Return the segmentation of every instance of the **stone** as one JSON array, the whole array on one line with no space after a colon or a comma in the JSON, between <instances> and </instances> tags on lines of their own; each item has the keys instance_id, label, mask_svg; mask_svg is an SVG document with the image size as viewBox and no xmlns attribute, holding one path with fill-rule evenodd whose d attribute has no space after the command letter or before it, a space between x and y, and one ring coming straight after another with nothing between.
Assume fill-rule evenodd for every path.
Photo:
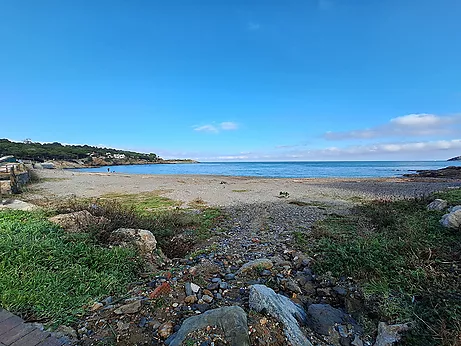
<instances>
[{"instance_id":1,"label":"stone","mask_svg":"<svg viewBox=\"0 0 461 346\"><path fill-rule=\"evenodd\" d=\"M91 306L90 311L96 311L103 307L103 304L99 302L96 302Z\"/></svg>"},{"instance_id":2,"label":"stone","mask_svg":"<svg viewBox=\"0 0 461 346\"><path fill-rule=\"evenodd\" d=\"M300 329L299 322L304 325L307 321L307 317L305 312L302 307L294 303L288 298L282 295L276 293L270 288L264 285L256 284L250 287L249 304L250 308L258 312L265 312L280 321L284 326L284 332L289 342L294 346L310 346L312 345Z\"/></svg>"},{"instance_id":3,"label":"stone","mask_svg":"<svg viewBox=\"0 0 461 346\"><path fill-rule=\"evenodd\" d=\"M129 329L130 325L129 323L125 323L121 321L119 321L118 320L117 325L118 330L122 331L127 330Z\"/></svg>"},{"instance_id":4,"label":"stone","mask_svg":"<svg viewBox=\"0 0 461 346\"><path fill-rule=\"evenodd\" d=\"M144 257L150 258L155 250L156 250L157 242L155 237L150 231L141 229L136 229L120 228L115 231L111 235L115 240L124 244L128 243L134 245L138 250Z\"/></svg>"},{"instance_id":5,"label":"stone","mask_svg":"<svg viewBox=\"0 0 461 346\"><path fill-rule=\"evenodd\" d=\"M444 210L448 205L447 201L446 201L442 199L436 199L427 205L427 210L431 210L440 211Z\"/></svg>"},{"instance_id":6,"label":"stone","mask_svg":"<svg viewBox=\"0 0 461 346\"><path fill-rule=\"evenodd\" d=\"M313 304L308 307L307 313L309 322L308 324L314 331L320 334L328 336L335 325L345 324L349 324L353 326L357 326L356 322L350 316L346 314L342 311L331 306L327 304Z\"/></svg>"},{"instance_id":7,"label":"stone","mask_svg":"<svg viewBox=\"0 0 461 346\"><path fill-rule=\"evenodd\" d=\"M451 207L447 210L450 212L454 212L458 210L461 210L461 205L459 205Z\"/></svg>"},{"instance_id":8,"label":"stone","mask_svg":"<svg viewBox=\"0 0 461 346\"><path fill-rule=\"evenodd\" d=\"M32 211L38 209L39 209L39 207L30 203L25 202L20 200L16 200L15 199L11 200L3 200L5 201L0 200L0 210L5 209L17 210L28 211Z\"/></svg>"},{"instance_id":9,"label":"stone","mask_svg":"<svg viewBox=\"0 0 461 346\"><path fill-rule=\"evenodd\" d=\"M200 286L196 284L192 283L191 284L191 289L193 293L198 293L200 289Z\"/></svg>"},{"instance_id":10,"label":"stone","mask_svg":"<svg viewBox=\"0 0 461 346\"><path fill-rule=\"evenodd\" d=\"M240 306L231 306L229 307L223 307L208 311L200 315L190 317L186 319L177 333L175 333L170 341L169 346L181 346L186 339L187 335L197 330L205 328L208 326L219 326L223 331L227 340L231 346L249 346L250 344L248 333L247 318L245 311Z\"/></svg>"},{"instance_id":11,"label":"stone","mask_svg":"<svg viewBox=\"0 0 461 346\"><path fill-rule=\"evenodd\" d=\"M195 295L191 295L186 297L185 296L184 302L187 304L192 304L196 302L197 301L197 297Z\"/></svg>"},{"instance_id":12,"label":"stone","mask_svg":"<svg viewBox=\"0 0 461 346\"><path fill-rule=\"evenodd\" d=\"M203 294L206 295L213 296L213 293L210 291L206 289L204 291L203 289Z\"/></svg>"},{"instance_id":13,"label":"stone","mask_svg":"<svg viewBox=\"0 0 461 346\"><path fill-rule=\"evenodd\" d=\"M191 268L189 271L191 275L207 278L215 274L219 273L220 269L220 267L214 263L209 260L204 260L204 261Z\"/></svg>"},{"instance_id":14,"label":"stone","mask_svg":"<svg viewBox=\"0 0 461 346\"><path fill-rule=\"evenodd\" d=\"M186 282L185 285L185 290L186 296L191 296L195 293L192 291L191 284L190 282Z\"/></svg>"},{"instance_id":15,"label":"stone","mask_svg":"<svg viewBox=\"0 0 461 346\"><path fill-rule=\"evenodd\" d=\"M374 346L390 346L400 341L401 339L401 334L406 331L410 329L410 324L402 324L388 325L384 322L380 322L378 325L378 334Z\"/></svg>"},{"instance_id":16,"label":"stone","mask_svg":"<svg viewBox=\"0 0 461 346\"><path fill-rule=\"evenodd\" d=\"M229 273L224 275L226 276L224 277L226 281L230 281L235 280L235 274Z\"/></svg>"},{"instance_id":17,"label":"stone","mask_svg":"<svg viewBox=\"0 0 461 346\"><path fill-rule=\"evenodd\" d=\"M265 270L262 271L260 275L263 276L271 276L271 274L272 274L270 270L265 269Z\"/></svg>"},{"instance_id":18,"label":"stone","mask_svg":"<svg viewBox=\"0 0 461 346\"><path fill-rule=\"evenodd\" d=\"M334 288L333 286L333 291L337 294L341 296L345 296L347 293L347 292L346 288L345 288L341 286L335 286Z\"/></svg>"},{"instance_id":19,"label":"stone","mask_svg":"<svg viewBox=\"0 0 461 346\"><path fill-rule=\"evenodd\" d=\"M229 289L228 288L228 283L226 282L222 282L219 284L219 288L223 290Z\"/></svg>"},{"instance_id":20,"label":"stone","mask_svg":"<svg viewBox=\"0 0 461 346\"><path fill-rule=\"evenodd\" d=\"M209 285L208 283L207 289L213 291L213 290L217 290L219 288L220 284L218 283L210 283Z\"/></svg>"},{"instance_id":21,"label":"stone","mask_svg":"<svg viewBox=\"0 0 461 346\"><path fill-rule=\"evenodd\" d=\"M459 229L461 226L461 209L459 209L444 215L440 221L441 224L445 227L453 229Z\"/></svg>"},{"instance_id":22,"label":"stone","mask_svg":"<svg viewBox=\"0 0 461 346\"><path fill-rule=\"evenodd\" d=\"M171 335L173 331L173 327L174 327L172 322L165 322L167 323L163 323L158 329L158 333L161 338L166 339Z\"/></svg>"},{"instance_id":23,"label":"stone","mask_svg":"<svg viewBox=\"0 0 461 346\"><path fill-rule=\"evenodd\" d=\"M285 284L285 288L289 291L290 291L294 293L301 294L302 292L300 287L299 287L291 278L287 280Z\"/></svg>"},{"instance_id":24,"label":"stone","mask_svg":"<svg viewBox=\"0 0 461 346\"><path fill-rule=\"evenodd\" d=\"M274 266L273 265L272 261L268 259L263 258L261 259L257 259L249 262L245 264L239 269L238 273L242 273L243 274L256 269L270 269Z\"/></svg>"},{"instance_id":25,"label":"stone","mask_svg":"<svg viewBox=\"0 0 461 346\"><path fill-rule=\"evenodd\" d=\"M54 334L55 332L56 337L67 336L74 339L77 339L78 336L76 330L73 328L68 326L62 325L61 325L55 330Z\"/></svg>"},{"instance_id":26,"label":"stone","mask_svg":"<svg viewBox=\"0 0 461 346\"><path fill-rule=\"evenodd\" d=\"M203 294L202 299L205 303L211 303L213 301L213 297L212 297L208 295L204 295Z\"/></svg>"},{"instance_id":27,"label":"stone","mask_svg":"<svg viewBox=\"0 0 461 346\"><path fill-rule=\"evenodd\" d=\"M50 218L48 220L58 225L68 232L75 233L79 232L83 232L87 230L96 226L103 226L107 224L109 220L103 217L98 217L94 216L86 210L65 214L61 214Z\"/></svg>"},{"instance_id":28,"label":"stone","mask_svg":"<svg viewBox=\"0 0 461 346\"><path fill-rule=\"evenodd\" d=\"M355 335L354 339L351 343L352 346L363 346L363 342L359 337L358 335Z\"/></svg>"},{"instance_id":29,"label":"stone","mask_svg":"<svg viewBox=\"0 0 461 346\"><path fill-rule=\"evenodd\" d=\"M139 300L133 302L122 306L115 310L114 311L115 314L131 314L135 313L139 311L142 305L141 301Z\"/></svg>"}]
</instances>

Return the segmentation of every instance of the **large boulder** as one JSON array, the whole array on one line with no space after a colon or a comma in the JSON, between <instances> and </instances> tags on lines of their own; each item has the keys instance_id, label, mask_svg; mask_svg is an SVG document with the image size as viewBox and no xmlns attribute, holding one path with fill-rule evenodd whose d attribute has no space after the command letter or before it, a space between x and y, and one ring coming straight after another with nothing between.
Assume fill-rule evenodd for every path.
<instances>
[{"instance_id":1,"label":"large boulder","mask_svg":"<svg viewBox=\"0 0 461 346\"><path fill-rule=\"evenodd\" d=\"M292 346L313 346L300 329L299 323L306 324L307 321L306 314L302 307L294 303L288 298L282 295L276 293L270 288L264 285L257 284L251 286L250 289L249 304L250 308L258 312L264 312L279 320L283 324L285 334Z\"/></svg>"},{"instance_id":2,"label":"large boulder","mask_svg":"<svg viewBox=\"0 0 461 346\"><path fill-rule=\"evenodd\" d=\"M65 230L69 232L81 232L106 225L110 221L103 217L96 217L86 210L85 210L75 212L66 214L62 214L49 218L49 221L59 225Z\"/></svg>"},{"instance_id":3,"label":"large boulder","mask_svg":"<svg viewBox=\"0 0 461 346\"><path fill-rule=\"evenodd\" d=\"M456 210L444 215L440 221L441 224L445 227L453 229L459 229L461 226L461 209L456 209Z\"/></svg>"},{"instance_id":4,"label":"large boulder","mask_svg":"<svg viewBox=\"0 0 461 346\"><path fill-rule=\"evenodd\" d=\"M188 334L197 330L205 328L208 326L218 326L223 330L227 340L231 346L249 346L250 344L248 333L247 318L245 311L241 307L235 306L228 307L223 307L208 311L200 315L190 317L186 319L178 331L167 340L169 346L181 346L186 339Z\"/></svg>"},{"instance_id":5,"label":"large boulder","mask_svg":"<svg viewBox=\"0 0 461 346\"><path fill-rule=\"evenodd\" d=\"M157 242L155 237L150 231L141 229L136 229L120 228L113 232L112 236L115 240L117 242L122 245L130 244L135 246L140 253L142 255L147 258L151 258L152 254L156 250Z\"/></svg>"},{"instance_id":6,"label":"large boulder","mask_svg":"<svg viewBox=\"0 0 461 346\"><path fill-rule=\"evenodd\" d=\"M436 199L427 205L427 210L432 210L441 211L445 209L448 205L447 201L446 201L442 199Z\"/></svg>"},{"instance_id":7,"label":"large boulder","mask_svg":"<svg viewBox=\"0 0 461 346\"><path fill-rule=\"evenodd\" d=\"M410 324L402 324L388 325L384 322L380 322L378 325L378 334L374 346L390 346L400 341L401 337L401 334L410 329Z\"/></svg>"}]
</instances>

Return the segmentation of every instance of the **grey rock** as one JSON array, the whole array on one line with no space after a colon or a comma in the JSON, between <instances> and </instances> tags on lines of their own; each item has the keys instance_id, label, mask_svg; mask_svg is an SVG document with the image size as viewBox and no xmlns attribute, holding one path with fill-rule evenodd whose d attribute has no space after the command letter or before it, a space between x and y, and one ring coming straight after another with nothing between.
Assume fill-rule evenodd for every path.
<instances>
[{"instance_id":1,"label":"grey rock","mask_svg":"<svg viewBox=\"0 0 461 346\"><path fill-rule=\"evenodd\" d=\"M0 198L0 210L5 209L19 210L28 211L39 209L39 207L30 203L25 202L20 200L8 200L2 201Z\"/></svg>"},{"instance_id":2,"label":"grey rock","mask_svg":"<svg viewBox=\"0 0 461 346\"><path fill-rule=\"evenodd\" d=\"M363 346L363 342L359 337L358 335L355 335L354 339L351 343L351 345L356 346Z\"/></svg>"},{"instance_id":3,"label":"grey rock","mask_svg":"<svg viewBox=\"0 0 461 346\"><path fill-rule=\"evenodd\" d=\"M235 280L235 274L229 273L225 275L225 280L228 281Z\"/></svg>"},{"instance_id":4,"label":"grey rock","mask_svg":"<svg viewBox=\"0 0 461 346\"><path fill-rule=\"evenodd\" d=\"M388 325L384 322L380 322L378 325L378 335L374 344L374 346L390 346L397 342L399 342L401 338L401 334L406 331L410 329L410 324L402 324Z\"/></svg>"},{"instance_id":5,"label":"grey rock","mask_svg":"<svg viewBox=\"0 0 461 346\"><path fill-rule=\"evenodd\" d=\"M128 243L134 245L139 251L143 256L150 257L156 249L157 243L155 236L150 231L141 229L136 229L120 228L112 233L112 237L122 242L122 245Z\"/></svg>"},{"instance_id":6,"label":"grey rock","mask_svg":"<svg viewBox=\"0 0 461 346\"><path fill-rule=\"evenodd\" d=\"M224 307L208 311L200 315L187 318L182 325L178 332L174 334L168 346L180 346L186 338L188 334L196 330L204 328L208 326L219 326L223 331L231 346L249 346L250 344L248 333L247 318L245 311L241 307L236 306Z\"/></svg>"},{"instance_id":7,"label":"grey rock","mask_svg":"<svg viewBox=\"0 0 461 346\"><path fill-rule=\"evenodd\" d=\"M306 313L300 306L294 303L288 298L282 295L276 293L270 288L264 285L255 284L251 286L250 289L249 304L250 308L258 312L264 311L273 317L278 319L284 326L284 331L290 343L294 346L310 346L312 345L301 330L298 321L305 325L306 321Z\"/></svg>"},{"instance_id":8,"label":"grey rock","mask_svg":"<svg viewBox=\"0 0 461 346\"><path fill-rule=\"evenodd\" d=\"M344 287L340 286L335 286L333 289L333 291L337 293L338 295L345 296L347 294L347 290Z\"/></svg>"},{"instance_id":9,"label":"grey rock","mask_svg":"<svg viewBox=\"0 0 461 346\"><path fill-rule=\"evenodd\" d=\"M257 259L249 262L245 264L240 268L238 272L241 273L246 273L253 270L259 268L266 269L270 269L274 266L273 265L272 261L268 259L263 258L261 259Z\"/></svg>"},{"instance_id":10,"label":"grey rock","mask_svg":"<svg viewBox=\"0 0 461 346\"><path fill-rule=\"evenodd\" d=\"M142 304L140 300L135 301L135 302L124 305L120 307L113 312L116 314L130 314L138 312L140 309Z\"/></svg>"},{"instance_id":11,"label":"grey rock","mask_svg":"<svg viewBox=\"0 0 461 346\"><path fill-rule=\"evenodd\" d=\"M290 291L295 293L300 294L302 293L301 289L292 279L288 279L285 284L286 289Z\"/></svg>"},{"instance_id":12,"label":"grey rock","mask_svg":"<svg viewBox=\"0 0 461 346\"><path fill-rule=\"evenodd\" d=\"M436 199L427 205L427 210L432 210L441 211L445 209L448 205L447 201L446 201L442 199Z\"/></svg>"},{"instance_id":13,"label":"grey rock","mask_svg":"<svg viewBox=\"0 0 461 346\"><path fill-rule=\"evenodd\" d=\"M461 205L459 205L451 207L447 210L450 212L454 212L458 210L461 210Z\"/></svg>"},{"instance_id":14,"label":"grey rock","mask_svg":"<svg viewBox=\"0 0 461 346\"><path fill-rule=\"evenodd\" d=\"M458 209L454 211L444 215L440 221L441 224L445 227L453 229L459 229L461 226L461 209Z\"/></svg>"},{"instance_id":15,"label":"grey rock","mask_svg":"<svg viewBox=\"0 0 461 346\"><path fill-rule=\"evenodd\" d=\"M265 269L266 270L264 270L261 272L261 276L270 276L272 274L270 270Z\"/></svg>"},{"instance_id":16,"label":"grey rock","mask_svg":"<svg viewBox=\"0 0 461 346\"><path fill-rule=\"evenodd\" d=\"M84 210L66 214L62 214L49 218L48 220L60 226L65 230L72 233L81 232L85 231L89 228L94 227L98 225L103 225L108 223L108 219L102 217L98 217L94 216L86 210Z\"/></svg>"},{"instance_id":17,"label":"grey rock","mask_svg":"<svg viewBox=\"0 0 461 346\"><path fill-rule=\"evenodd\" d=\"M186 296L192 296L193 294L193 293L192 289L191 284L190 282L186 282L185 285L185 290Z\"/></svg>"},{"instance_id":18,"label":"grey rock","mask_svg":"<svg viewBox=\"0 0 461 346\"><path fill-rule=\"evenodd\" d=\"M213 301L213 297L207 295L203 295L202 298L202 300L206 303L211 303Z\"/></svg>"},{"instance_id":19,"label":"grey rock","mask_svg":"<svg viewBox=\"0 0 461 346\"><path fill-rule=\"evenodd\" d=\"M307 315L308 315L309 326L316 332L323 335L329 335L330 331L338 324L343 324L347 323L356 326L356 322L348 315L342 311L331 306L327 304L313 304L308 307Z\"/></svg>"}]
</instances>

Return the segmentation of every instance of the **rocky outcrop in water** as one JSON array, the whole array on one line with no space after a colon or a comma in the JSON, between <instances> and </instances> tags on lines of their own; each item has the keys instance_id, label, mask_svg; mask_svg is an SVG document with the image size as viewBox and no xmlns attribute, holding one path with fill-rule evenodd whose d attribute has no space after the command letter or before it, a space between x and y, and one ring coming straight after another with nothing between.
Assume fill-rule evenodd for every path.
<instances>
[{"instance_id":1,"label":"rocky outcrop in water","mask_svg":"<svg viewBox=\"0 0 461 346\"><path fill-rule=\"evenodd\" d=\"M461 167L454 166L450 166L448 167L436 170L419 170L412 174L404 174L405 177L409 177L416 178L420 177L431 178L436 178L457 179L461 179Z\"/></svg>"}]
</instances>

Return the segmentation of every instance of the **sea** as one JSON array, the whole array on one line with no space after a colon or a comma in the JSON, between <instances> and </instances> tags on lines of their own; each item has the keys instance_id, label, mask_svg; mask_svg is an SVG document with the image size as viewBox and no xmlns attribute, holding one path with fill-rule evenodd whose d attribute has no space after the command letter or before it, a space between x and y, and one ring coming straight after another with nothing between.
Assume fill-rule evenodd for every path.
<instances>
[{"instance_id":1,"label":"sea","mask_svg":"<svg viewBox=\"0 0 461 346\"><path fill-rule=\"evenodd\" d=\"M216 162L164 164L127 165L105 166L101 167L76 169L76 171L93 172L107 172L108 168L112 172L130 174L148 174L167 175L171 174L237 176L248 176L272 178L329 178L333 177L346 178L397 177L420 170L431 170L443 168L449 166L461 166L461 161L448 162L444 161L314 161L307 162Z\"/></svg>"}]
</instances>

